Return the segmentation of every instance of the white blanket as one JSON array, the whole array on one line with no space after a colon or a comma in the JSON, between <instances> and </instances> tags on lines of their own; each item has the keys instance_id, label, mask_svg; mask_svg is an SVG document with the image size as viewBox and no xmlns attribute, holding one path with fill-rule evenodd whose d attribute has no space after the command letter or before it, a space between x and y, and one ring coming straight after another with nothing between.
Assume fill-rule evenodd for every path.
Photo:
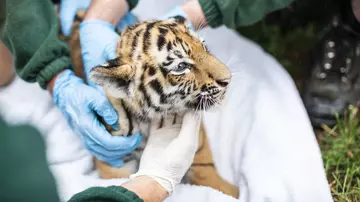
<instances>
[{"instance_id":1,"label":"white blanket","mask_svg":"<svg viewBox=\"0 0 360 202\"><path fill-rule=\"evenodd\" d=\"M222 177L234 184L240 186L240 199L237 200L209 188L186 185L180 185L173 195L165 201L170 202L203 202L222 201L263 202L267 201L282 202L325 202L332 201L324 171L320 152L308 118L300 97L292 80L285 70L270 56L258 46L224 27L214 30L207 29L200 32L205 39L211 51L232 69L233 76L228 93L227 101L223 108L206 114L205 123L216 165ZM125 179L102 180L97 177L89 153L85 150L77 136L71 131L61 113L54 105L48 92L40 89L37 84L28 84L18 78L8 87L0 90L0 113L10 123L30 123L39 129L43 135L47 146L47 156L50 167L57 181L59 193L63 201L68 200L72 195L92 186L120 185ZM181 3L181 0L146 0L141 2L134 11L142 20L162 16L177 3Z\"/></svg>"}]
</instances>

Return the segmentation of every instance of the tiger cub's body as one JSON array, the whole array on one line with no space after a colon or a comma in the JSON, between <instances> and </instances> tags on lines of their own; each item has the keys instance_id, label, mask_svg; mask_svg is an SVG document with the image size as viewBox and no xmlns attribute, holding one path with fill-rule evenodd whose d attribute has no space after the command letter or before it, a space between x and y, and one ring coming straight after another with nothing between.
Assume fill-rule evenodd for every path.
<instances>
[{"instance_id":1,"label":"tiger cub's body","mask_svg":"<svg viewBox=\"0 0 360 202\"><path fill-rule=\"evenodd\" d=\"M164 116L171 114L180 116L187 111L205 110L222 101L231 76L229 69L212 55L208 51L196 34L187 28L185 19L181 17L175 17L164 21L151 20L133 25L125 29L121 34L117 50L117 58L100 66L94 67L90 74L90 79L99 85L103 86L107 97L119 114L119 130L115 131L111 127L107 126L108 131L113 135L121 135L128 136L140 131L144 137L143 144L125 159L126 165L119 168L112 167L105 163L95 159L95 163L101 177L106 178L113 178L126 177L137 171L139 161L147 140L150 123L152 119L160 119ZM237 198L239 193L237 187L230 184L221 178L215 168L204 127L202 126L199 133L199 148L195 156L193 164L184 178L188 183L212 187ZM83 66L81 60L81 54L78 29L79 21L74 23L73 32L68 40L75 73L83 78Z\"/></svg>"}]
</instances>

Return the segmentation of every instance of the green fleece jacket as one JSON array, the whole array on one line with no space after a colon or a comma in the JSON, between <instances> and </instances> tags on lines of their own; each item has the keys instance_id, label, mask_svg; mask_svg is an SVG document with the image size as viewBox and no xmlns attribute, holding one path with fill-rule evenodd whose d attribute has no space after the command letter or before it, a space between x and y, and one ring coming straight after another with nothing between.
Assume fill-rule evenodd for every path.
<instances>
[{"instance_id":1,"label":"green fleece jacket","mask_svg":"<svg viewBox=\"0 0 360 202\"><path fill-rule=\"evenodd\" d=\"M15 56L15 67L18 74L21 78L28 82L38 82L42 88L46 88L47 84L57 73L66 68L70 68L69 50L66 44L58 38L58 22L54 7L49 0L0 0L0 38ZM256 22L262 19L268 13L286 6L294 0L199 0L206 17L209 26L214 28L223 24L230 28L235 28L239 26L248 25ZM131 9L137 5L138 0L127 0Z\"/></svg>"},{"instance_id":2,"label":"green fleece jacket","mask_svg":"<svg viewBox=\"0 0 360 202\"><path fill-rule=\"evenodd\" d=\"M0 156L1 162L0 171L0 181L3 185L0 190L0 202L59 202L55 181L47 165L44 142L39 132L35 129L26 125L10 126L3 121L0 116ZM88 189L73 196L69 202L106 202L110 201L115 202L144 202L136 194L126 189L119 186L112 186L108 187L93 187Z\"/></svg>"}]
</instances>

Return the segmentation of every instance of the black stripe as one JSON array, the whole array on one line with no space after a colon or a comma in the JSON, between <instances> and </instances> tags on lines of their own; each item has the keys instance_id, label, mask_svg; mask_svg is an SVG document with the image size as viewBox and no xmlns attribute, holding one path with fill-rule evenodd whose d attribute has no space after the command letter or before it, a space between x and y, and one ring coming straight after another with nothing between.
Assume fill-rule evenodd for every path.
<instances>
[{"instance_id":1,"label":"black stripe","mask_svg":"<svg viewBox=\"0 0 360 202\"><path fill-rule=\"evenodd\" d=\"M171 23L167 24L169 27L177 27L179 25L176 23Z\"/></svg>"},{"instance_id":2,"label":"black stripe","mask_svg":"<svg viewBox=\"0 0 360 202\"><path fill-rule=\"evenodd\" d=\"M152 80L150 83L150 85L156 92L157 93L158 93L160 97L160 103L166 103L166 98L168 97L164 94L162 85L161 85L159 81L155 79L156 80Z\"/></svg>"},{"instance_id":3,"label":"black stripe","mask_svg":"<svg viewBox=\"0 0 360 202\"><path fill-rule=\"evenodd\" d=\"M168 74L168 70L162 67L160 67L160 70L164 78L166 78L167 74Z\"/></svg>"},{"instance_id":4,"label":"black stripe","mask_svg":"<svg viewBox=\"0 0 360 202\"><path fill-rule=\"evenodd\" d=\"M178 34L178 31L174 29L173 28L173 27L167 25L166 27L170 30L172 30L170 31L174 33L172 34L176 34L174 35Z\"/></svg>"},{"instance_id":5,"label":"black stripe","mask_svg":"<svg viewBox=\"0 0 360 202\"><path fill-rule=\"evenodd\" d=\"M164 36L160 35L158 38L157 43L158 50L161 51L161 50L166 43L166 40Z\"/></svg>"},{"instance_id":6,"label":"black stripe","mask_svg":"<svg viewBox=\"0 0 360 202\"><path fill-rule=\"evenodd\" d=\"M153 80L149 83L150 85L160 96L164 94L163 92L163 88L159 81L156 79Z\"/></svg>"},{"instance_id":7,"label":"black stripe","mask_svg":"<svg viewBox=\"0 0 360 202\"><path fill-rule=\"evenodd\" d=\"M120 67L121 65L121 61L119 57L117 57L117 58L109 60L107 62L108 65L106 66L102 66L100 67L109 68Z\"/></svg>"},{"instance_id":8,"label":"black stripe","mask_svg":"<svg viewBox=\"0 0 360 202\"><path fill-rule=\"evenodd\" d=\"M156 69L152 66L147 67L149 68L148 72L149 76L152 76L156 74ZM148 64L145 65L148 66Z\"/></svg>"},{"instance_id":9,"label":"black stripe","mask_svg":"<svg viewBox=\"0 0 360 202\"><path fill-rule=\"evenodd\" d=\"M177 115L176 113L174 116L173 124L175 124L176 123Z\"/></svg>"},{"instance_id":10,"label":"black stripe","mask_svg":"<svg viewBox=\"0 0 360 202\"><path fill-rule=\"evenodd\" d=\"M178 58L182 59L183 57L183 56L180 51L176 50L173 52Z\"/></svg>"},{"instance_id":11,"label":"black stripe","mask_svg":"<svg viewBox=\"0 0 360 202\"><path fill-rule=\"evenodd\" d=\"M160 120L159 128L162 128L164 123L164 118L162 116Z\"/></svg>"},{"instance_id":12,"label":"black stripe","mask_svg":"<svg viewBox=\"0 0 360 202\"><path fill-rule=\"evenodd\" d=\"M130 113L128 106L123 102L125 101L121 100L121 104L124 110L129 122L129 130L127 135L125 136L128 136L132 135L133 127L133 125L131 115L131 111Z\"/></svg>"},{"instance_id":13,"label":"black stripe","mask_svg":"<svg viewBox=\"0 0 360 202\"><path fill-rule=\"evenodd\" d=\"M160 34L162 35L166 35L164 34L168 33L169 30L164 28L159 27L158 29Z\"/></svg>"},{"instance_id":14,"label":"black stripe","mask_svg":"<svg viewBox=\"0 0 360 202\"><path fill-rule=\"evenodd\" d=\"M175 42L181 43L184 41L180 38L178 37L177 36L175 40L177 41Z\"/></svg>"},{"instance_id":15,"label":"black stripe","mask_svg":"<svg viewBox=\"0 0 360 202\"><path fill-rule=\"evenodd\" d=\"M142 30L138 30L135 34L133 38L132 45L132 52L134 52L137 46L138 40L139 37Z\"/></svg>"},{"instance_id":16,"label":"black stripe","mask_svg":"<svg viewBox=\"0 0 360 202\"><path fill-rule=\"evenodd\" d=\"M162 65L164 66L168 66L172 64L173 62L174 61L169 61L167 62L163 62Z\"/></svg>"},{"instance_id":17,"label":"black stripe","mask_svg":"<svg viewBox=\"0 0 360 202\"><path fill-rule=\"evenodd\" d=\"M154 26L156 22L152 22L148 24L147 23L145 34L144 32L143 41L143 52L146 53L147 53L147 51L150 45L150 40L151 34L150 32L151 30Z\"/></svg>"},{"instance_id":18,"label":"black stripe","mask_svg":"<svg viewBox=\"0 0 360 202\"><path fill-rule=\"evenodd\" d=\"M155 108L153 109L157 112L164 111L159 107L154 105L151 100L150 96L148 94L144 85L144 73L141 77L141 83L139 87L140 92L142 92L144 96L146 102L148 106L148 107Z\"/></svg>"},{"instance_id":19,"label":"black stripe","mask_svg":"<svg viewBox=\"0 0 360 202\"><path fill-rule=\"evenodd\" d=\"M170 51L172 49L172 45L171 42L168 42L167 45L167 51Z\"/></svg>"}]
</instances>

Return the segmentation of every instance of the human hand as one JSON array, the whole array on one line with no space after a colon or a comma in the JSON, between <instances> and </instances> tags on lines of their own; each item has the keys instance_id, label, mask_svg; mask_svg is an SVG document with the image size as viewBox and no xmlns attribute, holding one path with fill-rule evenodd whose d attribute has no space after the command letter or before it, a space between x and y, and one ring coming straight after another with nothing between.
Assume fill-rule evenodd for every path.
<instances>
[{"instance_id":1,"label":"human hand","mask_svg":"<svg viewBox=\"0 0 360 202\"><path fill-rule=\"evenodd\" d=\"M191 112L185 114L182 118L177 117L175 125L173 124L174 116L169 116L163 120L163 126L159 129L159 122L155 120L152 124L149 139L142 155L138 172L130 176L131 179L141 176L149 176L153 178L171 195L176 185L180 183L181 180L191 165L198 147L198 138L200 123L200 118L198 114L190 113Z\"/></svg>"},{"instance_id":2,"label":"human hand","mask_svg":"<svg viewBox=\"0 0 360 202\"><path fill-rule=\"evenodd\" d=\"M99 20L88 20L80 23L80 39L81 51L84 67L85 75L90 86L94 87L98 86L89 79L89 73L92 68L99 65L103 64L108 60L116 58L116 52L117 42L120 37L115 31L115 29L113 25L105 21Z\"/></svg>"},{"instance_id":3,"label":"human hand","mask_svg":"<svg viewBox=\"0 0 360 202\"><path fill-rule=\"evenodd\" d=\"M65 70L56 77L53 88L52 90L55 104L60 108L72 129L79 135L87 149L91 152L90 153L100 160L109 164L112 166L119 166L123 165L123 157L131 152L141 143L142 137L138 134L129 137L113 136L107 132L103 124L99 122L97 115L103 118L106 123L110 125L117 124L117 114L106 97L95 89L84 84L83 80L75 76L71 70Z\"/></svg>"},{"instance_id":4,"label":"human hand","mask_svg":"<svg viewBox=\"0 0 360 202\"><path fill-rule=\"evenodd\" d=\"M205 17L205 15L198 1L196 0L190 0L180 6L177 6L168 12L162 19L166 19L170 17L179 16L181 16L185 18L189 24L190 28L191 29L195 31L203 28L207 27L207 21Z\"/></svg>"},{"instance_id":5,"label":"human hand","mask_svg":"<svg viewBox=\"0 0 360 202\"><path fill-rule=\"evenodd\" d=\"M116 58L116 50L118 42L120 36L116 33L113 25L105 21L99 20L86 20L80 24L80 42L83 62L84 64L85 75L87 78L89 86L97 87L99 89L103 88L90 81L89 77L89 73L92 68L99 65L103 64L108 60ZM129 23L132 22L136 23L136 19L130 17L126 17L125 20L130 20ZM119 26L127 26L127 24L120 23Z\"/></svg>"},{"instance_id":6,"label":"human hand","mask_svg":"<svg viewBox=\"0 0 360 202\"><path fill-rule=\"evenodd\" d=\"M91 4L91 0L62 0L60 3L60 23L62 32L64 36L69 36L72 30L72 26L76 13L80 10L87 10ZM135 23L136 23L136 18L133 14L129 12L122 18L117 26L117 30L122 30L126 27Z\"/></svg>"},{"instance_id":7,"label":"human hand","mask_svg":"<svg viewBox=\"0 0 360 202\"><path fill-rule=\"evenodd\" d=\"M60 3L60 11L59 16L60 14L60 20L61 30L63 34L63 35L68 36L70 35L72 26L76 13L80 10L87 10L91 2L91 0L61 0Z\"/></svg>"}]
</instances>

